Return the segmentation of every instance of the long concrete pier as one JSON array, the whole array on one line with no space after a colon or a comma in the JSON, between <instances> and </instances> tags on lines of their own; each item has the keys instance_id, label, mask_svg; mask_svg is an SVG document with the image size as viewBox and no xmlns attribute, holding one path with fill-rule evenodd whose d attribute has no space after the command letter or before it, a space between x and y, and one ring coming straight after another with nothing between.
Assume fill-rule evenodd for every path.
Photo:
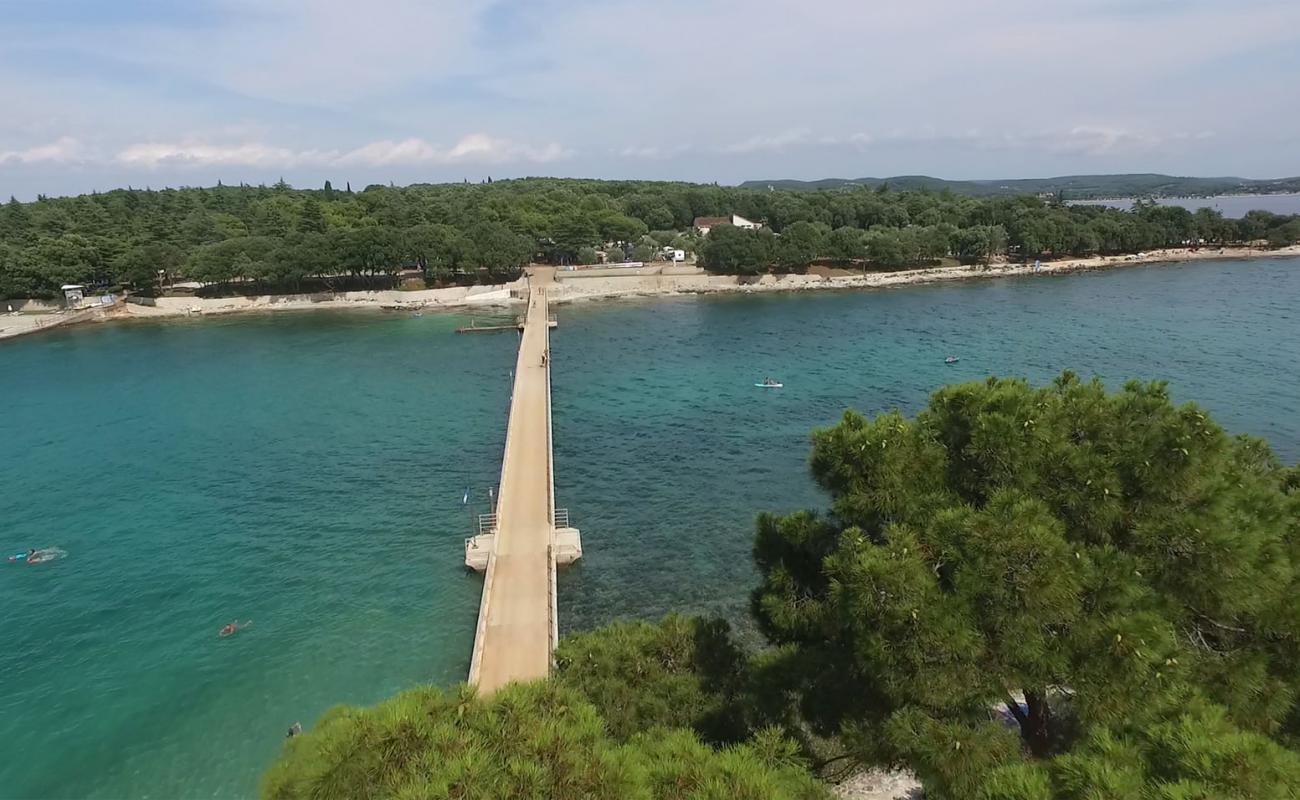
<instances>
[{"instance_id":1,"label":"long concrete pier","mask_svg":"<svg viewBox=\"0 0 1300 800\"><path fill-rule=\"evenodd\" d=\"M548 675L558 634L558 612L555 588L556 563L569 563L582 555L579 532L569 526L567 510L555 508L551 427L549 333L550 323L546 291L552 273L531 275L516 367L496 510L479 518L479 532L465 542L465 560L468 567L486 571L469 677L469 681L487 694L509 682L541 678Z\"/></svg>"}]
</instances>

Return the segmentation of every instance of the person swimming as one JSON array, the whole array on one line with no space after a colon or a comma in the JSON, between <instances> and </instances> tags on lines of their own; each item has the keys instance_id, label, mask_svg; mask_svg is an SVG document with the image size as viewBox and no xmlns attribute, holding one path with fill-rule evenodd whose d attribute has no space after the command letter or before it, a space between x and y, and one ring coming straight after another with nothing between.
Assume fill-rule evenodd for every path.
<instances>
[{"instance_id":1,"label":"person swimming","mask_svg":"<svg viewBox=\"0 0 1300 800\"><path fill-rule=\"evenodd\" d=\"M249 626L253 622L250 620L241 624L238 619L223 626L219 632L219 637L228 637Z\"/></svg>"},{"instance_id":2,"label":"person swimming","mask_svg":"<svg viewBox=\"0 0 1300 800\"><path fill-rule=\"evenodd\" d=\"M68 554L56 546L43 549L30 549L25 553L21 553L14 555L8 557L9 562L24 562L28 564L37 564L56 560L64 557Z\"/></svg>"}]
</instances>

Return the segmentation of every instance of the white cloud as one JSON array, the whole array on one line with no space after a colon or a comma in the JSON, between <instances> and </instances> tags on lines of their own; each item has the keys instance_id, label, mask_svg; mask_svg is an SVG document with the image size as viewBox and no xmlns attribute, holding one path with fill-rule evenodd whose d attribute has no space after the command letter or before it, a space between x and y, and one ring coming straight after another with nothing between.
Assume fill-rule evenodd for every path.
<instances>
[{"instance_id":1,"label":"white cloud","mask_svg":"<svg viewBox=\"0 0 1300 800\"><path fill-rule=\"evenodd\" d=\"M1046 130L1008 133L987 137L976 134L972 141L977 146L987 149L1022 150L1038 150L1053 154L1094 157L1148 153L1178 143L1202 141L1214 138L1213 131L1160 131L1113 126L1080 125L1066 130Z\"/></svg>"},{"instance_id":2,"label":"white cloud","mask_svg":"<svg viewBox=\"0 0 1300 800\"><path fill-rule=\"evenodd\" d=\"M63 136L52 142L28 147L24 149L0 151L0 164L16 163L21 164L47 163L58 164L72 164L86 160L90 153L77 139L67 136Z\"/></svg>"},{"instance_id":3,"label":"white cloud","mask_svg":"<svg viewBox=\"0 0 1300 800\"><path fill-rule=\"evenodd\" d=\"M758 135L749 137L741 141L724 145L719 148L720 152L734 154L744 154L764 152L781 152L790 147L809 143L813 137L807 129L794 129L770 135Z\"/></svg>"},{"instance_id":4,"label":"white cloud","mask_svg":"<svg viewBox=\"0 0 1300 800\"><path fill-rule=\"evenodd\" d=\"M5 188L39 193L60 164L106 164L104 185L148 170L150 179L193 178L202 165L237 166L247 179L274 179L283 169L311 181L340 164L380 181L459 178L459 165L563 165L546 171L617 177L628 175L726 181L771 174L809 177L914 172L970 177L1098 171L1162 171L1266 174L1288 171L1300 116L1278 83L1300 50L1300 1L1240 0L1238 4L1109 0L919 0L884 5L832 0L796 8L787 0L367 0L206 0L157 17L123 12L117 20L0 23L0 167L16 177ZM92 146L59 144L63 135Z\"/></svg>"},{"instance_id":5,"label":"white cloud","mask_svg":"<svg viewBox=\"0 0 1300 800\"><path fill-rule=\"evenodd\" d=\"M623 158L655 160L661 160L668 159L691 152L694 148L689 144L682 143L674 145L630 145L619 148L615 148L612 152L616 155Z\"/></svg>"},{"instance_id":6,"label":"white cloud","mask_svg":"<svg viewBox=\"0 0 1300 800\"><path fill-rule=\"evenodd\" d=\"M442 148L418 138L410 138L400 141L376 141L346 153L337 159L338 164L358 164L373 166L433 164L444 165L465 163L474 164L530 163L536 164L554 162L570 155L569 151L557 143L534 146L480 133L466 135L450 147Z\"/></svg>"},{"instance_id":7,"label":"white cloud","mask_svg":"<svg viewBox=\"0 0 1300 800\"><path fill-rule=\"evenodd\" d=\"M318 163L327 158L327 154L314 151L299 151L258 143L224 145L190 141L179 143L148 142L130 145L116 154L115 160L122 165L153 169L164 166L225 166L290 167L305 163Z\"/></svg>"},{"instance_id":8,"label":"white cloud","mask_svg":"<svg viewBox=\"0 0 1300 800\"><path fill-rule=\"evenodd\" d=\"M136 143L120 150L113 159L120 165L153 169L169 166L244 166L276 169L304 166L365 166L369 167L470 164L549 163L569 156L570 152L557 143L535 146L477 133L465 136L449 147L440 147L420 138L410 138L398 141L380 140L347 151L310 149L299 150L257 142L234 144L216 144L195 140L171 143L161 142Z\"/></svg>"}]
</instances>

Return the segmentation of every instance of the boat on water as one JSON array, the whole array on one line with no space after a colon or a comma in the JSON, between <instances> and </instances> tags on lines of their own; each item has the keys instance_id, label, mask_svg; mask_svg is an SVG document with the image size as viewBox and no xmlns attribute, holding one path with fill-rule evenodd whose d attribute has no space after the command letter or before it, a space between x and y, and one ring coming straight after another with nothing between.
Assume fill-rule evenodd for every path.
<instances>
[{"instance_id":1,"label":"boat on water","mask_svg":"<svg viewBox=\"0 0 1300 800\"><path fill-rule=\"evenodd\" d=\"M945 358L945 364L954 364L961 360L957 357L951 355Z\"/></svg>"},{"instance_id":2,"label":"boat on water","mask_svg":"<svg viewBox=\"0 0 1300 800\"><path fill-rule=\"evenodd\" d=\"M765 379L764 381L754 384L755 387L762 388L783 388L783 383L778 382L770 379Z\"/></svg>"}]
</instances>

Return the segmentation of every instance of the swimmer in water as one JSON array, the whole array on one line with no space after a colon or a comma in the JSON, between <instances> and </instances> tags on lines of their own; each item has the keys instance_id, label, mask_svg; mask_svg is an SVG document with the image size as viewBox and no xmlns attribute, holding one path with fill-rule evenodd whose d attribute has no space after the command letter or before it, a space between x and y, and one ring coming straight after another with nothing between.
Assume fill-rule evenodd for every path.
<instances>
[{"instance_id":1,"label":"swimmer in water","mask_svg":"<svg viewBox=\"0 0 1300 800\"><path fill-rule=\"evenodd\" d=\"M224 638L232 635L251 624L251 619L247 622L241 623L237 620L223 626L219 632L219 636Z\"/></svg>"},{"instance_id":2,"label":"swimmer in water","mask_svg":"<svg viewBox=\"0 0 1300 800\"><path fill-rule=\"evenodd\" d=\"M24 562L28 564L38 564L56 560L66 556L67 554L59 548L55 547L43 549L29 549L27 552L7 557L10 562Z\"/></svg>"}]
</instances>

